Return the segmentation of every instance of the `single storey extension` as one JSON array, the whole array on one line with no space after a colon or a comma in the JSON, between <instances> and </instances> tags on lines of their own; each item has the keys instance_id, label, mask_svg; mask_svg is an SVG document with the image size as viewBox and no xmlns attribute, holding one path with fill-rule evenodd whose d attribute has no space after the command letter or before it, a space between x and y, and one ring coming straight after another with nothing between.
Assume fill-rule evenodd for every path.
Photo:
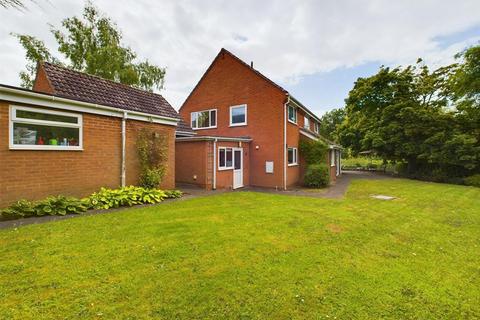
<instances>
[{"instance_id":1,"label":"single storey extension","mask_svg":"<svg viewBox=\"0 0 480 320\"><path fill-rule=\"evenodd\" d=\"M96 191L102 187L116 188L124 185L137 184L139 175L139 163L137 155L136 141L139 131L146 128L157 134L166 137L167 145L167 170L161 187L171 189L175 187L175 133L180 119L177 113L162 96L47 63L39 64L39 66L33 91L0 84L0 208L20 199L38 200L47 196L60 194L81 197Z\"/></svg>"}]
</instances>

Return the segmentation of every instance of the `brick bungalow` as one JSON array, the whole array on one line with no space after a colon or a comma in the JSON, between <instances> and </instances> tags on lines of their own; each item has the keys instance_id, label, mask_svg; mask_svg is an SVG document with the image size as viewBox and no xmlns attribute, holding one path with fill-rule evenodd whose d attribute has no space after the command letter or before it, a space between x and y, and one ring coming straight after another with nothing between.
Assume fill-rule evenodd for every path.
<instances>
[{"instance_id":1,"label":"brick bungalow","mask_svg":"<svg viewBox=\"0 0 480 320\"><path fill-rule=\"evenodd\" d=\"M332 182L341 174L340 167L341 148L333 143L327 141L319 135L319 127L320 119L286 90L266 77L249 65L225 49L221 50L199 81L178 112L195 132L195 136L176 136L176 181L182 183L198 184L208 189L225 188L238 188L246 185L281 189L285 189L302 183L305 164L298 149L300 139L323 139L329 144L328 163Z\"/></svg>"},{"instance_id":2,"label":"brick bungalow","mask_svg":"<svg viewBox=\"0 0 480 320\"><path fill-rule=\"evenodd\" d=\"M175 133L180 120L178 114L162 96L47 63L43 63L39 65L33 91L4 85L0 85L0 167L0 208L22 198L34 200L57 194L70 195L81 197L96 191L101 187L117 188L123 185L138 184L139 164L137 156L136 143L137 133L143 128L149 128L157 135L165 135L168 145L167 171L161 187L170 189L175 187ZM182 124L180 131L191 132L186 124Z\"/></svg>"}]
</instances>

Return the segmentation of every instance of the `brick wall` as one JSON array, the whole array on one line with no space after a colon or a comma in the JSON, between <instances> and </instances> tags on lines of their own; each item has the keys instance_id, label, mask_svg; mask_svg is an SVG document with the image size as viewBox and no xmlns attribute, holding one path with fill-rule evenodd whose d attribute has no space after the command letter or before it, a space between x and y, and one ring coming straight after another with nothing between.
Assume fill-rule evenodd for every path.
<instances>
[{"instance_id":1,"label":"brick wall","mask_svg":"<svg viewBox=\"0 0 480 320\"><path fill-rule=\"evenodd\" d=\"M9 103L0 100L0 207L22 198L34 200L43 198L47 196L60 194L80 197L88 195L103 186L113 188L119 187L121 183L121 119L117 118L87 114L83 114L83 151L39 151L9 150L8 140L9 134ZM138 183L138 160L136 156L135 135L139 128L146 127L154 128L168 136L169 150L167 174L162 187L167 188L173 188L175 164L174 157L174 127L129 120L127 124L127 184L134 184Z\"/></svg>"},{"instance_id":2,"label":"brick wall","mask_svg":"<svg viewBox=\"0 0 480 320\"><path fill-rule=\"evenodd\" d=\"M253 140L249 147L250 161L249 183L252 185L268 187L283 186L283 105L286 99L285 93L254 73L246 66L228 54L224 54L219 57L187 100L179 111L184 119L190 123L190 112L217 108L217 129L205 129L196 131L198 135L213 135L235 137L250 136ZM229 127L230 106L247 104L247 126ZM274 161L274 174L266 174L265 169L265 161Z\"/></svg>"}]
</instances>

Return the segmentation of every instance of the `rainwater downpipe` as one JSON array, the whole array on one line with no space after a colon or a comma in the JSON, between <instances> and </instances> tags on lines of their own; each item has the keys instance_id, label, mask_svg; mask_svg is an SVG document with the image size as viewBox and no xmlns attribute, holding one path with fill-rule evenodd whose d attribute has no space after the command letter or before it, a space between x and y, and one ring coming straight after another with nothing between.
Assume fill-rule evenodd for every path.
<instances>
[{"instance_id":1,"label":"rainwater downpipe","mask_svg":"<svg viewBox=\"0 0 480 320\"><path fill-rule=\"evenodd\" d=\"M213 184L212 189L215 190L216 190L216 166L217 144L217 138L215 138L213 144Z\"/></svg>"},{"instance_id":2,"label":"rainwater downpipe","mask_svg":"<svg viewBox=\"0 0 480 320\"><path fill-rule=\"evenodd\" d=\"M122 145L121 166L121 186L125 188L126 182L126 124L128 113L124 111L122 119L121 134L122 136L121 141Z\"/></svg>"},{"instance_id":3,"label":"rainwater downpipe","mask_svg":"<svg viewBox=\"0 0 480 320\"><path fill-rule=\"evenodd\" d=\"M287 126L288 108L288 104L290 101L290 97L287 93L287 100L284 105L284 127L283 156L283 166L284 172L283 176L284 178L283 185L284 183L283 189L287 191Z\"/></svg>"}]
</instances>

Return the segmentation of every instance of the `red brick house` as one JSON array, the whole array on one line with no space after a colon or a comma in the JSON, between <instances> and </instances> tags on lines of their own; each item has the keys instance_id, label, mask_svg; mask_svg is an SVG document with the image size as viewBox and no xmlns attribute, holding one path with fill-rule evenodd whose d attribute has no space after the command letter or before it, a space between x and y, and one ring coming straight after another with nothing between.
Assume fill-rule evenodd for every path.
<instances>
[{"instance_id":1,"label":"red brick house","mask_svg":"<svg viewBox=\"0 0 480 320\"><path fill-rule=\"evenodd\" d=\"M168 144L167 171L161 187L170 189L175 187L175 133L180 119L178 114L162 96L47 63L43 63L39 66L33 91L0 84L0 208L22 198L34 200L57 194L70 195L81 197L96 191L101 187L116 187L138 183L139 169L136 146L136 138L140 129L149 128L157 134L166 135ZM182 131L190 131L187 125L182 124Z\"/></svg>"},{"instance_id":2,"label":"red brick house","mask_svg":"<svg viewBox=\"0 0 480 320\"><path fill-rule=\"evenodd\" d=\"M322 139L318 133L320 119L287 91L238 58L227 50L222 49L186 100L179 111L183 119L190 124L196 135L178 135L176 141L176 182L197 184L209 189L222 188L236 188L248 185L282 189L301 184L304 167L302 157L298 150L300 139ZM325 159L330 167L332 182L340 173L340 147L329 142L329 159Z\"/></svg>"}]
</instances>

